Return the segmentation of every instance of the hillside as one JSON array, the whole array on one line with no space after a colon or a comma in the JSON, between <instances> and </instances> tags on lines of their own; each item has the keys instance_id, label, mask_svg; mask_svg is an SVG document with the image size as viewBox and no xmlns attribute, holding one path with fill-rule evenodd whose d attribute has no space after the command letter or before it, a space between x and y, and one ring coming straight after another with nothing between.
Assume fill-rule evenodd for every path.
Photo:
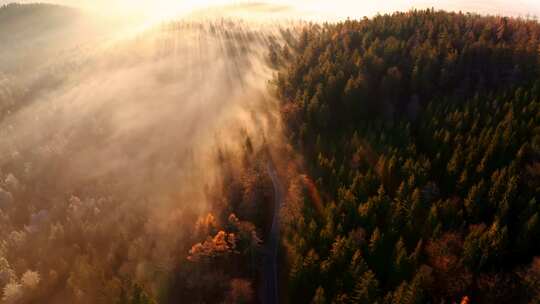
<instances>
[{"instance_id":1,"label":"hillside","mask_svg":"<svg viewBox=\"0 0 540 304\"><path fill-rule=\"evenodd\" d=\"M224 4L198 9L205 1L156 1L97 2L100 13L47 4L12 4L0 7L0 200L0 304L112 303L119 304L195 303L404 303L540 303L540 23L534 20L428 10L414 10L338 22L307 22L310 7L321 13L321 20L335 20L323 9L337 4L307 1L288 6L279 1ZM181 19L168 19L182 3L188 9ZM127 12L147 9L151 19ZM352 0L340 10L362 7Z\"/></svg>"},{"instance_id":2,"label":"hillside","mask_svg":"<svg viewBox=\"0 0 540 304\"><path fill-rule=\"evenodd\" d=\"M270 50L270 56L280 70L275 80L275 88L282 102L282 114L292 143L303 157L308 177L299 176L292 180L289 189L289 204L283 213L286 220L285 250L289 264L286 298L293 304L312 298L314 303L469 303L526 303L540 300L538 285L540 278L540 204L540 104L539 57L540 25L534 21L441 12L428 10L379 16L364 20L309 26L278 51Z\"/></svg>"},{"instance_id":3,"label":"hillside","mask_svg":"<svg viewBox=\"0 0 540 304\"><path fill-rule=\"evenodd\" d=\"M277 105L265 89L272 72L264 65L264 55L272 35L270 31L244 22L213 20L174 20L127 35L67 51L38 61L41 67L29 67L29 81L18 74L8 74L0 85L0 303L186 303L210 303L257 299L260 288L261 249L272 221L273 199L272 181L267 173L268 145L276 140L275 109ZM50 40L36 28L36 38L50 42L52 49L61 48L68 40ZM61 31L61 27L51 27L51 32ZM18 58L16 48L8 53ZM17 59L16 66L28 63ZM32 6L23 9L42 9ZM33 48L23 47L26 53Z\"/></svg>"}]
</instances>

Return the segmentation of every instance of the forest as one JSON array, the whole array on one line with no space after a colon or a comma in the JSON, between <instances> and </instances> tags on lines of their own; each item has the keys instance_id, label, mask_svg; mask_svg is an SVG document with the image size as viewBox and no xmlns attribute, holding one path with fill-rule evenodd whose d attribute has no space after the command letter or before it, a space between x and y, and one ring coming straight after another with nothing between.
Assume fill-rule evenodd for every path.
<instances>
[{"instance_id":1,"label":"forest","mask_svg":"<svg viewBox=\"0 0 540 304\"><path fill-rule=\"evenodd\" d=\"M215 17L221 8L197 12L196 17L164 21L135 30L129 25L96 21L73 8L47 4L11 4L0 7L0 103L0 304L112 303L117 304L196 303L370 303L389 304L438 303L540 303L540 24L536 19L493 16L425 9L331 22L292 20L244 20L234 14L264 16L267 10L291 15L286 6L251 3L226 8L234 18Z\"/></svg>"},{"instance_id":2,"label":"forest","mask_svg":"<svg viewBox=\"0 0 540 304\"><path fill-rule=\"evenodd\" d=\"M296 36L270 51L269 57L278 71L274 80L274 91L281 101L281 111L289 140L304 160L305 175L292 178L283 215L287 284L284 296L290 303L300 303L310 299L312 303L540 303L540 208L539 202L540 178L540 26L537 21L437 11L431 9L377 16L371 19L349 20L335 24L309 24Z\"/></svg>"},{"instance_id":3,"label":"forest","mask_svg":"<svg viewBox=\"0 0 540 304\"><path fill-rule=\"evenodd\" d=\"M0 61L0 304L67 303L87 304L214 303L250 303L257 301L261 277L259 267L273 204L273 186L267 172L268 149L262 145L276 141L266 126L279 118L269 112L275 104L268 104L263 70L258 64L264 56L269 35L238 21L168 21L121 38L110 39L97 29L78 17L79 11L49 4L29 5L11 4L0 8L0 36L5 39L0 51L4 56ZM117 34L114 27L106 30Z\"/></svg>"}]
</instances>

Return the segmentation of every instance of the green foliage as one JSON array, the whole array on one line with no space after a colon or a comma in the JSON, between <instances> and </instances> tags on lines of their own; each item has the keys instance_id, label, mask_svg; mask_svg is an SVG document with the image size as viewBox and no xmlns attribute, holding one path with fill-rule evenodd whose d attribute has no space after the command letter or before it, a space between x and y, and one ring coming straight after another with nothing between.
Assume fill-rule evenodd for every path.
<instances>
[{"instance_id":1,"label":"green foliage","mask_svg":"<svg viewBox=\"0 0 540 304\"><path fill-rule=\"evenodd\" d=\"M533 21L440 12L426 10L380 16L370 19L322 25L310 25L287 46L288 54L278 56L283 63L275 82L291 141L304 154L309 173L324 196L322 215L306 209L297 222L307 223L308 230L286 227L293 264L288 297L294 302L324 293L325 302L383 303L422 303L458 302L468 295L473 301L484 302L495 285L515 277L515 272L540 252L538 192L540 188L540 82L534 82L539 72L540 25ZM527 299L526 283L519 281L512 293ZM312 199L307 195L304 201L308 206Z\"/></svg>"}]
</instances>

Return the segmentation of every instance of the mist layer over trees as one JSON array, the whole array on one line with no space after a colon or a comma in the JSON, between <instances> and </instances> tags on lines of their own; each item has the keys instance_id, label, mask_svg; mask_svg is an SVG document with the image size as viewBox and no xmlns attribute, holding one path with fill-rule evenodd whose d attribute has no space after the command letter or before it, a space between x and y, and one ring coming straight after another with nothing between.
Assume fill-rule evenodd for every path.
<instances>
[{"instance_id":1,"label":"mist layer over trees","mask_svg":"<svg viewBox=\"0 0 540 304\"><path fill-rule=\"evenodd\" d=\"M258 275L255 265L266 221L266 208L272 208L272 189L264 169L268 145L279 140L279 119L276 115L277 103L267 92L267 82L272 76L264 58L269 42L274 39L274 29L266 29L228 20L167 22L120 39L104 39L93 45L75 43L60 52L52 51L42 54L35 48L40 65L32 67L18 66L18 70L3 70L0 92L0 283L2 303L128 303L176 302L183 299L189 302L217 302L226 298L235 303L237 298L255 299ZM15 27L14 20L20 18L46 23L44 32L57 33L43 17L63 24L71 11L63 8L39 5L25 6L12 5L0 9L0 19ZM11 56L22 61L26 57L15 50Z\"/></svg>"}]
</instances>

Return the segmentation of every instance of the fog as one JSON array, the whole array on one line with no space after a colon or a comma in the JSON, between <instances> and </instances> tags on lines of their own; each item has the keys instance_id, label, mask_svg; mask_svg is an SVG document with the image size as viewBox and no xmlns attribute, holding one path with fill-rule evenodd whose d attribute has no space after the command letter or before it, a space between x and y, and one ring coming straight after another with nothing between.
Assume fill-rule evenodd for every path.
<instances>
[{"instance_id":1,"label":"fog","mask_svg":"<svg viewBox=\"0 0 540 304\"><path fill-rule=\"evenodd\" d=\"M317 0L298 0L294 1L280 0L265 0L259 1L237 0L156 0L152 1L140 0L47 0L46 2L78 7L104 15L113 15L117 17L128 18L160 19L177 15L186 15L200 9L213 6L232 5L240 5L260 2L275 5L285 5L296 12L289 17L324 20L344 19L348 17L359 18L366 16L372 16L378 13L388 13L416 8L421 9L431 8L449 10L458 10L477 13L522 17L540 15L540 4L535 0L413 0L409 1L397 0L377 1L337 0L333 1ZM19 0L15 2L27 3L35 2L31 0ZM0 4L14 2L11 0L0 0Z\"/></svg>"},{"instance_id":2,"label":"fog","mask_svg":"<svg viewBox=\"0 0 540 304\"><path fill-rule=\"evenodd\" d=\"M279 28L265 24L210 17L202 21L197 16L179 21L164 22L136 30L120 27L107 33L78 28L79 32L72 36L76 26L71 23L69 33L44 29L44 35L69 36L75 39L57 48L48 46L46 53L32 47L35 65L27 66L21 54L4 47L2 51L12 58L4 66L0 90L0 284L3 303L33 303L38 299L43 303L106 303L119 294L126 280L141 284L156 298L160 298L179 264L186 263L190 247L197 241L193 233L196 221L213 211L213 202L223 194L223 163L227 161L230 170L242 170L246 139L254 151L278 146L281 139L276 101L268 94L268 84L273 72L266 60L269 43L278 38ZM20 34L17 40L34 39L38 32ZM88 34L92 39L83 43L75 37Z\"/></svg>"}]
</instances>

